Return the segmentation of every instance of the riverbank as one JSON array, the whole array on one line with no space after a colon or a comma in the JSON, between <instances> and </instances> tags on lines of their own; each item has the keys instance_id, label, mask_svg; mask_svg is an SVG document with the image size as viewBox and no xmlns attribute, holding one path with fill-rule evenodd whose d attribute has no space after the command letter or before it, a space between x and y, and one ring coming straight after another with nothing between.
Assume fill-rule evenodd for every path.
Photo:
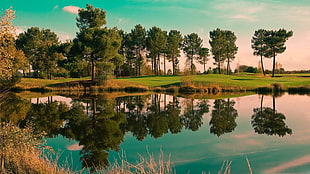
<instances>
[{"instance_id":1,"label":"riverbank","mask_svg":"<svg viewBox=\"0 0 310 174\"><path fill-rule=\"evenodd\" d=\"M261 76L256 74L226 75L211 74L209 75L177 76L146 76L138 77L120 78L109 80L104 84L102 85L93 84L88 78L78 79L78 78L50 80L43 79L23 78L19 84L17 84L14 90L19 91L26 91L24 90L45 92L58 91L77 91L83 92L87 91L92 92L115 91L136 92L152 91L157 92L184 93L206 93L211 94L223 92L247 92L252 91L265 92L271 92L276 86L280 91L297 92L297 93L301 92L310 93L310 74L289 74L273 77L275 78Z\"/></svg>"}]
</instances>

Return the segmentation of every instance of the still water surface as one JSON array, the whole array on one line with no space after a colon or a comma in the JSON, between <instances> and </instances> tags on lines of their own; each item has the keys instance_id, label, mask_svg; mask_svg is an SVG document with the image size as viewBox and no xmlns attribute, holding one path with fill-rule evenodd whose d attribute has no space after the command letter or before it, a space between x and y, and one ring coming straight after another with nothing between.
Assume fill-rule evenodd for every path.
<instances>
[{"instance_id":1,"label":"still water surface","mask_svg":"<svg viewBox=\"0 0 310 174\"><path fill-rule=\"evenodd\" d=\"M49 119L37 120L42 128L49 133L47 140L47 145L52 146L59 155L59 163L67 163L76 171L80 170L82 166L91 168L91 163L97 167L108 164L108 161L112 162L120 157L120 153L125 153L128 161L134 163L139 160L139 155L146 156L151 153L157 156L161 149L166 156L171 155L171 161L175 166L177 173L199 173L203 171L217 174L224 161L232 161L231 169L233 173L249 173L247 168L246 157L250 160L254 173L310 173L310 98L306 95L291 95L285 94L281 96L263 95L253 95L242 97L226 99L193 99L161 94L152 94L154 95L120 97L116 98L103 96L85 96L78 98L60 97L32 99L32 119L40 113L33 110L40 105L50 108L55 107L58 113L50 113L59 118ZM54 101L62 101L64 106ZM53 125L43 126L49 123Z\"/></svg>"}]
</instances>

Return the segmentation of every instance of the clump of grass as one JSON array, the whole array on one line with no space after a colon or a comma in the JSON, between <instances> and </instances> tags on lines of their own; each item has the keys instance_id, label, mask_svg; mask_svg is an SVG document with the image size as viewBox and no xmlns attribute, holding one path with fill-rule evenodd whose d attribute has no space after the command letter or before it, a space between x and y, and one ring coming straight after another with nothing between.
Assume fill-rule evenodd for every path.
<instances>
[{"instance_id":1,"label":"clump of grass","mask_svg":"<svg viewBox=\"0 0 310 174\"><path fill-rule=\"evenodd\" d=\"M43 156L43 149L46 149L42 140L44 134L34 134L31 126L22 129L10 123L0 123L0 173L3 174L15 173L19 174L36 173L40 174L43 173L54 174L58 174L71 173L63 169L58 168L56 163L53 163Z\"/></svg>"},{"instance_id":2,"label":"clump of grass","mask_svg":"<svg viewBox=\"0 0 310 174\"><path fill-rule=\"evenodd\" d=\"M163 152L161 151L159 156L157 160L155 159L154 155L148 153L148 157L144 157L140 155L140 161L139 161L135 164L130 163L127 161L125 156L123 155L119 163L116 159L115 162L109 167L104 171L100 171L97 173L108 174L159 174L176 174L176 170L175 170L173 165L170 161L170 155L169 155L167 160L165 160L165 157Z\"/></svg>"}]
</instances>

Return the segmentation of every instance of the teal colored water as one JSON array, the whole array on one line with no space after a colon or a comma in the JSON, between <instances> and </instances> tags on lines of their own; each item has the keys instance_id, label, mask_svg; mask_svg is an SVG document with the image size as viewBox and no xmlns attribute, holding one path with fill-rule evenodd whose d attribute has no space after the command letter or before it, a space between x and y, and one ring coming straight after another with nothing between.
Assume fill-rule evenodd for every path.
<instances>
[{"instance_id":1,"label":"teal colored water","mask_svg":"<svg viewBox=\"0 0 310 174\"><path fill-rule=\"evenodd\" d=\"M125 115L109 116L110 121L106 120L96 124L96 131L90 133L90 129L86 128L81 131L69 131L81 133L73 137L80 140L80 147L78 141L69 141L60 135L52 139L48 139L48 144L57 150L63 159L73 159L69 162L76 171L81 165L80 157L84 156L91 161L98 157L97 161L107 157L111 163L125 153L128 161L134 163L139 160L139 155L147 157L149 152L157 157L162 149L167 158L171 154L171 161L175 166L177 173L199 173L203 172L218 173L224 161L231 161L231 173L249 173L246 161L248 157L254 173L310 173L310 131L309 127L310 119L310 98L306 95L290 95L286 94L280 97L254 95L245 97L217 100L209 100L187 99L162 94L156 96L118 98L113 106L114 110L120 111ZM177 101L178 108L177 117L168 116L168 106L176 106L172 101ZM104 109L98 106L97 113L111 114L106 104ZM97 104L101 103L112 104L103 100L97 100ZM112 138L106 131L112 131ZM106 152L99 154L100 149ZM172 124L180 121L180 125ZM274 111L269 116L268 111ZM105 128L99 127L100 125L109 127ZM90 146L97 144L96 148ZM253 108L258 108L255 113Z\"/></svg>"}]
</instances>

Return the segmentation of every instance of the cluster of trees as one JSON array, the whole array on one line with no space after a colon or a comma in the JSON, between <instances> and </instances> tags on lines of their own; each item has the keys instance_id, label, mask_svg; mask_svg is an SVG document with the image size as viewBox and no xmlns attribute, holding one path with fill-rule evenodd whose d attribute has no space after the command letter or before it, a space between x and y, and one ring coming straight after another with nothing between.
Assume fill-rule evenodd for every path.
<instances>
[{"instance_id":1,"label":"cluster of trees","mask_svg":"<svg viewBox=\"0 0 310 174\"><path fill-rule=\"evenodd\" d=\"M284 29L274 30L270 30L260 29L255 31L251 41L253 50L254 50L253 54L259 56L260 56L261 68L264 75L265 75L265 73L263 63L263 57L269 58L273 58L273 62L272 77L274 77L276 64L276 56L279 54L283 53L286 49L285 43L288 39L288 38L292 37L293 33L292 31L287 31Z\"/></svg>"},{"instance_id":2,"label":"cluster of trees","mask_svg":"<svg viewBox=\"0 0 310 174\"><path fill-rule=\"evenodd\" d=\"M79 30L73 40L61 43L55 33L48 29L41 29L37 27L31 27L16 37L14 27L11 22L14 18L14 10L8 9L2 16L0 26L0 33L1 37L0 52L1 65L0 78L1 81L7 81L12 83L17 76L18 72L22 69L25 77L27 71L29 76L51 79L53 76L76 77L91 76L93 81L103 82L111 76L169 75L177 75L180 71L179 64L181 61L181 53L183 52L186 58L187 70L193 75L196 71L195 63L202 64L206 73L206 65L211 52L216 66L216 73L222 73L223 64L226 63L226 74L229 74L231 61L232 63L238 50L236 43L237 38L233 31L226 30L222 30L218 28L210 32L210 38L209 42L211 49L203 47L202 40L197 33L188 34L183 36L180 31L175 30L165 31L160 28L155 26L147 30L141 25L137 25L128 33L120 29L104 27L106 23L106 13L103 9L95 8L91 5L87 4L85 9L80 9L77 18L77 26ZM252 47L254 51L254 55L260 56L263 73L265 74L263 63L263 57L272 58L274 63L273 72L274 77L275 61L276 55L284 52L286 48L285 43L288 38L292 36L293 32L284 29L276 30L268 30L260 29L255 31L252 41ZM167 63L171 63L172 69L167 70Z\"/></svg>"}]
</instances>

